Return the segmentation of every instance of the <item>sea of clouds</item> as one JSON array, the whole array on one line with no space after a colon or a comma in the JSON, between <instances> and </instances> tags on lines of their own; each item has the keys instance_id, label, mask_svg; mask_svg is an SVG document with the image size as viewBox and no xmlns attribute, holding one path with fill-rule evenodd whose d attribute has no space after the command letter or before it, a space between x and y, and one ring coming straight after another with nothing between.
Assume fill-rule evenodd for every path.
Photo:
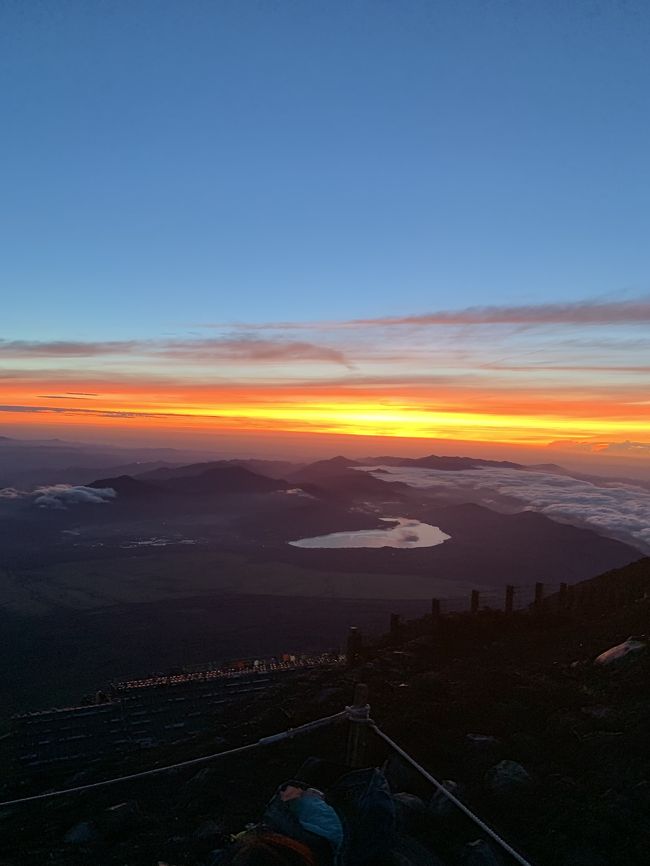
<instances>
[{"instance_id":1,"label":"sea of clouds","mask_svg":"<svg viewBox=\"0 0 650 866\"><path fill-rule=\"evenodd\" d=\"M477 492L483 495L483 500L487 505L491 496L498 494L520 502L523 510L534 510L559 521L590 528L603 535L633 544L642 552L650 554L650 491L632 484L614 481L590 482L563 475L534 471L496 468L450 471L407 467L375 466L363 468L380 480L387 482L403 482L413 487L443 492L447 489L471 491L475 500Z\"/></svg>"},{"instance_id":2,"label":"sea of clouds","mask_svg":"<svg viewBox=\"0 0 650 866\"><path fill-rule=\"evenodd\" d=\"M31 500L35 506L45 509L64 510L73 505L86 504L104 504L116 498L116 491L112 488L97 488L58 484L39 487L32 491L24 491L9 487L0 489L0 499L9 500Z\"/></svg>"}]
</instances>

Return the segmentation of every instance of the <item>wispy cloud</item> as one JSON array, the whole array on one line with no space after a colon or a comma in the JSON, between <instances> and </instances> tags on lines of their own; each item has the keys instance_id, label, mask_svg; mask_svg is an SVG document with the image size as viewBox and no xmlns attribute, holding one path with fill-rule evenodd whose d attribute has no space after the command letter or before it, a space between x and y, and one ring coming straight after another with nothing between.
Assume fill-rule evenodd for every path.
<instances>
[{"instance_id":1,"label":"wispy cloud","mask_svg":"<svg viewBox=\"0 0 650 866\"><path fill-rule=\"evenodd\" d=\"M127 354L135 349L139 345L137 341L62 341L10 340L0 339L0 356L21 358L42 357L88 357L106 355L120 355Z\"/></svg>"},{"instance_id":2,"label":"wispy cloud","mask_svg":"<svg viewBox=\"0 0 650 866\"><path fill-rule=\"evenodd\" d=\"M344 320L329 320L300 322L290 321L253 323L233 322L194 323L195 327L240 329L253 331L330 330L370 327L417 326L514 325L585 325L632 324L650 323L650 295L631 300L607 301L587 300L578 302L496 306L475 306L454 310L440 310L396 316L369 317Z\"/></svg>"},{"instance_id":3,"label":"wispy cloud","mask_svg":"<svg viewBox=\"0 0 650 866\"><path fill-rule=\"evenodd\" d=\"M351 325L381 326L404 325L477 325L494 324L517 325L594 325L650 323L650 297L630 301L600 302L584 302L513 306L475 306L456 311L441 311L403 316L359 319L349 321Z\"/></svg>"},{"instance_id":4,"label":"wispy cloud","mask_svg":"<svg viewBox=\"0 0 650 866\"><path fill-rule=\"evenodd\" d=\"M223 337L207 339L120 341L18 341L0 340L0 357L25 359L34 358L75 358L109 356L139 356L153 358L168 358L175 361L194 363L217 361L226 363L279 364L306 362L316 362L340 365L349 368L353 365L342 350L307 341L268 339L263 339L253 335L228 335ZM93 396L83 394L75 396Z\"/></svg>"},{"instance_id":5,"label":"wispy cloud","mask_svg":"<svg viewBox=\"0 0 650 866\"><path fill-rule=\"evenodd\" d=\"M546 444L556 439L644 441L650 434L647 399L650 365L645 363L650 298L632 300L468 308L397 317L382 317L333 322L298 322L220 326L220 333L162 335L158 338L106 341L70 341L0 340L1 381L4 419L12 413L36 425L40 416L98 419L98 425L125 418L170 425L258 428L417 437Z\"/></svg>"},{"instance_id":6,"label":"wispy cloud","mask_svg":"<svg viewBox=\"0 0 650 866\"><path fill-rule=\"evenodd\" d=\"M170 417L176 418L189 417L194 417L194 413L173 412L156 412L133 410L88 409L79 407L20 405L0 405L0 413L38 415L82 415L92 417L117 418L147 418L152 419Z\"/></svg>"},{"instance_id":7,"label":"wispy cloud","mask_svg":"<svg viewBox=\"0 0 650 866\"><path fill-rule=\"evenodd\" d=\"M253 336L228 336L223 338L170 341L156 349L157 354L168 357L192 361L228 361L278 364L305 361L327 362L348 367L353 366L342 350L305 341L284 341L263 339Z\"/></svg>"},{"instance_id":8,"label":"wispy cloud","mask_svg":"<svg viewBox=\"0 0 650 866\"><path fill-rule=\"evenodd\" d=\"M90 398L86 396L82 396L70 393L67 393L62 395L52 394L43 394L35 395L39 398L44 399L69 400L86 400Z\"/></svg>"}]
</instances>

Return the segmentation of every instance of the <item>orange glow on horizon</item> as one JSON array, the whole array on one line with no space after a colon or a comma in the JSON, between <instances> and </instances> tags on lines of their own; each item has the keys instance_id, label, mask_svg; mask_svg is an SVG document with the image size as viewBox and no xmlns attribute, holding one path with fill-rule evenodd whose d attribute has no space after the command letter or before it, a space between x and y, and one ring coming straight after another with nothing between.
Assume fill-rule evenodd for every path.
<instances>
[{"instance_id":1,"label":"orange glow on horizon","mask_svg":"<svg viewBox=\"0 0 650 866\"><path fill-rule=\"evenodd\" d=\"M477 387L427 386L319 386L293 386L286 384L228 384L222 385L184 384L155 381L90 381L77 379L34 383L26 380L9 380L3 389L4 422L37 428L43 422L120 428L131 425L146 429L273 431L425 439L434 438L541 446L564 439L648 440L650 431L650 407L638 393L627 393L623 388L614 393L547 392L543 390L504 389L482 390Z\"/></svg>"}]
</instances>

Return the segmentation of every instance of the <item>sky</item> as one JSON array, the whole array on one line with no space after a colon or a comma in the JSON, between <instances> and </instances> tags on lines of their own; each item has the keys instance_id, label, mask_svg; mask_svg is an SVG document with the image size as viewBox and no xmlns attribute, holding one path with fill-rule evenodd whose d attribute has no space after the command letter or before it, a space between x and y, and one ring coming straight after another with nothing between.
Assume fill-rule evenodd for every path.
<instances>
[{"instance_id":1,"label":"sky","mask_svg":"<svg viewBox=\"0 0 650 866\"><path fill-rule=\"evenodd\" d=\"M295 437L388 437L424 453L436 448L528 449L650 461L650 9L645 3L566 2L302 2L11 2L0 4L0 193L0 433L33 437L60 432L90 439L210 442Z\"/></svg>"}]
</instances>

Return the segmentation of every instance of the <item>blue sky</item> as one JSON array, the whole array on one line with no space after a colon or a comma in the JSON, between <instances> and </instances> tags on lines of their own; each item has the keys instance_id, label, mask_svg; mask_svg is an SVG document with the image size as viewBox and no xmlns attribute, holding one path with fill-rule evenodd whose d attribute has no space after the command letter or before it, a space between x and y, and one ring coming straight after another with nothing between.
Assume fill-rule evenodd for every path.
<instances>
[{"instance_id":1,"label":"blue sky","mask_svg":"<svg viewBox=\"0 0 650 866\"><path fill-rule=\"evenodd\" d=\"M269 2L10 0L0 5L0 239L0 414L4 434L162 438L223 435L385 436L450 447L555 448L648 463L650 440L650 5L639 3L490 0L435 2Z\"/></svg>"},{"instance_id":2,"label":"blue sky","mask_svg":"<svg viewBox=\"0 0 650 866\"><path fill-rule=\"evenodd\" d=\"M0 12L2 251L0 267L4 339L139 339L189 334L205 322L296 321L396 315L479 305L508 305L645 295L650 287L650 105L650 9L636 3L404 2L138 2L3 3Z\"/></svg>"}]
</instances>

